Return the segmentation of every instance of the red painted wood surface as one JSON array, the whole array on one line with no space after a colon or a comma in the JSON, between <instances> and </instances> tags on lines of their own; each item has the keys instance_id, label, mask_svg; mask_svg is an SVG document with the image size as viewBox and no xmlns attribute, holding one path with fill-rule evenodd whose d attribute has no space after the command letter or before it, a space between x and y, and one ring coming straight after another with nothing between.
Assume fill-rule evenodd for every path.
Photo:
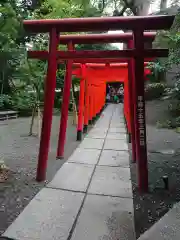
<instances>
[{"instance_id":1,"label":"red painted wood surface","mask_svg":"<svg viewBox=\"0 0 180 240\"><path fill-rule=\"evenodd\" d=\"M83 64L81 67L82 67L82 78L80 80L80 88L79 95L78 112L78 118L77 131L79 135L80 133L80 136L83 131L83 128L84 114L85 97L85 78L84 74L85 75L86 68Z\"/></svg>"},{"instance_id":2,"label":"red painted wood surface","mask_svg":"<svg viewBox=\"0 0 180 240\"><path fill-rule=\"evenodd\" d=\"M49 148L51 131L52 120L54 101L55 94L56 80L57 62L56 53L59 41L57 32L55 28L54 27L50 33L49 54L50 57L48 62L47 77L45 83L44 103L44 107L42 123L41 137L39 153L37 170L37 174L36 177L37 181L44 181L46 177L46 173L48 157Z\"/></svg>"},{"instance_id":3,"label":"red painted wood surface","mask_svg":"<svg viewBox=\"0 0 180 240\"><path fill-rule=\"evenodd\" d=\"M147 192L148 190L148 176L147 155L147 151L146 130L146 122L145 107L144 86L144 59L142 54L143 42L143 31L144 30L140 29L139 30L134 32L134 46L138 51L139 55L134 59L133 70L135 77L134 79L136 88L135 91L137 95L135 101L136 105L135 118L135 123L136 130L135 128L137 139L136 143L137 149L137 160L138 178L138 182L139 190L143 192Z\"/></svg>"},{"instance_id":4,"label":"red painted wood surface","mask_svg":"<svg viewBox=\"0 0 180 240\"><path fill-rule=\"evenodd\" d=\"M113 65L107 67L107 66L99 64L88 64L86 67L86 71L85 75L86 81L89 85L88 89L88 93L90 100L89 100L87 108L85 108L85 113L89 112L89 120L92 120L94 116L95 117L98 112L96 108L98 105L97 95L102 95L104 99L100 101L105 103L105 86L104 88L102 84L100 90L102 91L99 90L98 85L99 84L104 82L105 84L108 82L123 82L124 84L124 112L127 123L128 131L130 133L132 132L132 128L131 123L129 97L130 99L129 92L128 67L129 66L125 63L121 64ZM73 70L73 75L75 75L80 78L82 77L82 71L80 67L82 65L78 65L77 64L76 69ZM149 70L145 68L144 75L144 79L147 74L149 74ZM86 126L87 122L87 118L86 117L86 122L84 123ZM148 65L144 62L144 66ZM102 92L104 93L99 93ZM86 92L85 95L87 94Z\"/></svg>"},{"instance_id":5,"label":"red painted wood surface","mask_svg":"<svg viewBox=\"0 0 180 240\"><path fill-rule=\"evenodd\" d=\"M83 18L75 18L55 19L27 20L23 21L23 25L26 32L37 33L49 32L52 28L56 28L60 32L76 32L101 31L116 30L125 29L134 30L139 28L140 25L143 30L150 30L169 29L174 21L174 16L164 16L157 15L159 16L142 16L134 17L136 16L124 17L105 17L97 18L99 17Z\"/></svg>"},{"instance_id":6,"label":"red painted wood surface","mask_svg":"<svg viewBox=\"0 0 180 240\"><path fill-rule=\"evenodd\" d=\"M90 60L91 59L117 59L117 61L123 58L130 58L138 56L138 52L134 49L126 49L124 50L95 50L97 51L89 50L84 50L78 51L74 50L70 51L57 51L56 55L60 62L63 60L68 60L70 59L74 61L80 61L80 60L85 58ZM146 49L142 50L142 55L147 58L162 57L167 57L169 53L169 49ZM48 55L49 56L47 51L28 51L27 56L29 57L28 58L45 60L48 59Z\"/></svg>"},{"instance_id":7,"label":"red painted wood surface","mask_svg":"<svg viewBox=\"0 0 180 240\"><path fill-rule=\"evenodd\" d=\"M57 152L57 158L63 158L64 156L64 150L66 138L66 134L68 117L69 103L70 99L70 95L72 79L72 70L73 62L72 60L68 60L66 64L66 69L64 86L63 93L63 97L61 109L61 116L60 127L58 143ZM68 45L68 49L72 51L73 47L71 43Z\"/></svg>"},{"instance_id":8,"label":"red painted wood surface","mask_svg":"<svg viewBox=\"0 0 180 240\"><path fill-rule=\"evenodd\" d=\"M129 133L131 138L132 148L132 161L135 162L136 162L137 159L136 154L136 140L135 125L135 120L134 122L135 115L134 117L135 110L134 112L135 106L135 91L134 80L133 63L133 59L129 60L128 69L128 73L129 79L128 83L129 93L129 97L130 121L131 131ZM128 47L129 49L133 48L133 40L130 40L128 43Z\"/></svg>"},{"instance_id":9,"label":"red painted wood surface","mask_svg":"<svg viewBox=\"0 0 180 240\"><path fill-rule=\"evenodd\" d=\"M128 41L133 39L133 34L129 32L125 32L127 33L109 34L106 33L102 34L85 34L77 35L79 34L61 35L60 38L60 44L64 44L65 45L71 42L74 44L88 44L109 43L113 43L128 42ZM151 42L155 39L156 33L157 32L144 32L144 42Z\"/></svg>"}]
</instances>

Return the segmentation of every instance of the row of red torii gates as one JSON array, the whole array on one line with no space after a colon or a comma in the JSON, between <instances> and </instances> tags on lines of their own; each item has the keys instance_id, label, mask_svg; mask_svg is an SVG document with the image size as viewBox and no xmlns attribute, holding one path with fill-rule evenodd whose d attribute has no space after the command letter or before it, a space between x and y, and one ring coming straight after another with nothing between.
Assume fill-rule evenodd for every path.
<instances>
[{"instance_id":1,"label":"row of red torii gates","mask_svg":"<svg viewBox=\"0 0 180 240\"><path fill-rule=\"evenodd\" d=\"M56 75L58 63L66 62L66 70L64 86L58 146L57 153L57 158L62 158L64 154L64 150L68 113L71 84L73 74L81 78L80 87L80 91L78 125L78 135L81 135L83 123L86 131L89 122L103 109L105 102L105 86L106 80L113 81L117 80L125 82L125 115L128 131L131 135L132 143L132 153L133 161L137 161L138 177L138 185L140 191L148 192L148 176L145 115L144 84L144 77L147 73L144 72L144 63L157 57L167 57L168 53L168 49L156 49L146 48L145 42L152 42L155 36L155 32L143 32L147 30L152 30L169 29L174 21L174 16L148 16L144 17L116 17L88 18L48 20L28 20L24 21L24 28L26 32L38 34L39 33L49 33L49 51L28 51L28 57L37 59L48 60L48 64L47 75L45 85L44 106L41 137L38 163L37 174L37 181L45 181L49 148L52 120L56 82ZM127 43L127 49L122 50L88 51L75 51L75 44L113 43L114 42L123 42ZM119 30L121 29L128 30L132 30L132 33L116 34L98 34L76 35L59 35L63 32L81 32ZM68 50L63 52L58 49L59 44L67 44ZM84 109L84 99L86 107ZM75 68L73 71L73 64Z\"/></svg>"},{"instance_id":2,"label":"row of red torii gates","mask_svg":"<svg viewBox=\"0 0 180 240\"><path fill-rule=\"evenodd\" d=\"M131 124L134 130L134 125L130 118L129 100L130 96L129 97L128 82L128 64L124 63L106 64L89 63L85 64L74 64L76 69L72 72L76 77L80 78L80 85L79 104L77 132L77 140L80 141L82 140L82 132L86 133L88 128L88 124L91 124L101 112L104 105L105 107L106 91L106 84L112 82L120 82L124 84L124 114L127 125L127 129L129 134L129 138L131 139ZM145 69L145 75L150 74L150 70ZM136 161L136 156L134 156L132 161ZM135 148L133 152L135 155ZM147 64L145 62L145 67ZM133 145L135 143L133 140Z\"/></svg>"}]
</instances>

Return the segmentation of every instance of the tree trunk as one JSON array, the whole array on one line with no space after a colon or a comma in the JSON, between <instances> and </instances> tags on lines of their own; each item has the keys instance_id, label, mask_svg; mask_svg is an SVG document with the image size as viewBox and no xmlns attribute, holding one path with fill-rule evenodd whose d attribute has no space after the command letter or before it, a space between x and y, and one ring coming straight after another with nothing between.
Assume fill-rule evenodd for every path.
<instances>
[{"instance_id":1,"label":"tree trunk","mask_svg":"<svg viewBox=\"0 0 180 240\"><path fill-rule=\"evenodd\" d=\"M119 14L123 15L124 11L129 8L132 11L133 15L138 16L148 15L151 2L151 0L123 0L124 4L124 6L122 10L123 11L118 12L119 17L120 16Z\"/></svg>"},{"instance_id":2,"label":"tree trunk","mask_svg":"<svg viewBox=\"0 0 180 240\"><path fill-rule=\"evenodd\" d=\"M40 102L38 102L37 107L37 113L38 111L37 118L37 122L38 134L39 139L41 135L41 121L42 119L40 107Z\"/></svg>"},{"instance_id":3,"label":"tree trunk","mask_svg":"<svg viewBox=\"0 0 180 240\"><path fill-rule=\"evenodd\" d=\"M2 78L1 91L1 96L3 94L4 88L4 70L2 73Z\"/></svg>"},{"instance_id":4,"label":"tree trunk","mask_svg":"<svg viewBox=\"0 0 180 240\"><path fill-rule=\"evenodd\" d=\"M167 0L161 0L160 5L160 11L165 10L167 7Z\"/></svg>"},{"instance_id":5,"label":"tree trunk","mask_svg":"<svg viewBox=\"0 0 180 240\"><path fill-rule=\"evenodd\" d=\"M134 0L133 3L133 4L136 9L136 15L139 16L145 16L149 14L149 10L151 1L149 0Z\"/></svg>"},{"instance_id":6,"label":"tree trunk","mask_svg":"<svg viewBox=\"0 0 180 240\"><path fill-rule=\"evenodd\" d=\"M72 96L73 110L73 123L71 124L76 125L77 123L77 107L76 102L74 96L75 91L73 82L72 85L72 91L71 92Z\"/></svg>"},{"instance_id":7,"label":"tree trunk","mask_svg":"<svg viewBox=\"0 0 180 240\"><path fill-rule=\"evenodd\" d=\"M33 128L35 116L37 107L36 102L35 104L32 111L32 115L30 127L29 136L32 136L33 134Z\"/></svg>"},{"instance_id":8,"label":"tree trunk","mask_svg":"<svg viewBox=\"0 0 180 240\"><path fill-rule=\"evenodd\" d=\"M149 14L149 12L151 0L123 0L126 7L131 9L131 10L135 16L144 16ZM123 45L123 49L127 49L127 45L125 42ZM122 31L126 32L128 31L124 30Z\"/></svg>"}]
</instances>

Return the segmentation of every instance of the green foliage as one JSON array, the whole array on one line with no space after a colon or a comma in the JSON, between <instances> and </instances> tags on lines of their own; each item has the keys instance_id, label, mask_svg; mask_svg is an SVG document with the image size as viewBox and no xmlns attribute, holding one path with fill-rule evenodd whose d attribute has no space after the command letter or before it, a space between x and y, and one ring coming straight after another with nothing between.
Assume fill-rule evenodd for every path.
<instances>
[{"instance_id":1,"label":"green foliage","mask_svg":"<svg viewBox=\"0 0 180 240\"><path fill-rule=\"evenodd\" d=\"M161 47L162 48L169 48L169 55L167 60L162 67L167 68L171 68L174 64L177 65L180 63L180 35L179 31L180 23L180 13L178 13L175 18L174 22L170 30L171 31L161 31L158 33L156 38L154 42L154 46L157 48Z\"/></svg>"},{"instance_id":2,"label":"green foliage","mask_svg":"<svg viewBox=\"0 0 180 240\"><path fill-rule=\"evenodd\" d=\"M171 129L175 127L172 127L172 120L169 119L165 121L158 121L156 125L157 125L158 128L166 128Z\"/></svg>"},{"instance_id":3,"label":"green foliage","mask_svg":"<svg viewBox=\"0 0 180 240\"><path fill-rule=\"evenodd\" d=\"M0 13L1 11L0 20L0 67L1 65L0 72L0 92L3 93L7 93L10 91L11 87L11 82L19 60L19 52L21 48L20 38L21 30L21 19L19 15L18 9L16 8L14 3L9 1L5 1L4 3L0 4Z\"/></svg>"},{"instance_id":4,"label":"green foliage","mask_svg":"<svg viewBox=\"0 0 180 240\"><path fill-rule=\"evenodd\" d=\"M175 117L177 118L171 118L165 121L158 121L157 123L157 127L160 128L176 129L177 127L179 133L180 127L180 117Z\"/></svg>"},{"instance_id":5,"label":"green foliage","mask_svg":"<svg viewBox=\"0 0 180 240\"><path fill-rule=\"evenodd\" d=\"M56 0L44 0L40 8L37 9L34 13L34 18L55 18L53 19L60 18L85 17L89 17L100 16L101 13L98 7L92 5L91 1L87 0L60 0L62 1Z\"/></svg>"},{"instance_id":6,"label":"green foliage","mask_svg":"<svg viewBox=\"0 0 180 240\"><path fill-rule=\"evenodd\" d=\"M180 62L180 54L179 56L180 50L180 35L179 31L180 23L180 13L178 13L175 18L174 22L169 32L168 37L168 46L170 50L169 57L169 63L171 67L172 65L173 64L179 64Z\"/></svg>"},{"instance_id":7,"label":"green foliage","mask_svg":"<svg viewBox=\"0 0 180 240\"><path fill-rule=\"evenodd\" d=\"M176 67L176 69L179 69L180 59L180 35L179 31L180 27L180 13L178 13L175 18L174 22L170 30L171 31L160 31L157 36L154 45L155 47L168 48L169 50L169 55L167 59L165 61L161 62L159 67L166 71ZM178 71L175 76L174 78L175 82L174 86L171 91L167 94L171 97L171 101L168 107L170 116L170 118L164 123L160 125L170 128L180 127L180 71Z\"/></svg>"},{"instance_id":8,"label":"green foliage","mask_svg":"<svg viewBox=\"0 0 180 240\"><path fill-rule=\"evenodd\" d=\"M1 94L0 97L0 110L11 109L12 107L12 100L10 96L5 94Z\"/></svg>"},{"instance_id":9,"label":"green foliage","mask_svg":"<svg viewBox=\"0 0 180 240\"><path fill-rule=\"evenodd\" d=\"M26 42L33 42L33 49L40 50L47 50L48 46L48 34L40 34L36 36L25 38L22 26L22 19L47 18L57 18L80 17L87 17L102 16L102 7L98 3L101 1L79 0L30 0L5 0L0 2L0 62L0 109L9 108L15 109L21 112L30 110L36 102L43 102L44 83L47 67L47 62L32 60L27 61L26 50ZM55 103L55 107L60 108L62 96L64 81L65 65L60 65L57 74L56 88L61 90L56 92ZM86 49L114 49L109 45L96 44L98 45L78 45L77 50ZM73 88L79 85L79 79L73 77ZM62 45L60 49L64 48Z\"/></svg>"},{"instance_id":10,"label":"green foliage","mask_svg":"<svg viewBox=\"0 0 180 240\"><path fill-rule=\"evenodd\" d=\"M109 44L97 44L89 45L85 44L81 44L76 46L76 50L117 50L117 48Z\"/></svg>"},{"instance_id":11,"label":"green foliage","mask_svg":"<svg viewBox=\"0 0 180 240\"><path fill-rule=\"evenodd\" d=\"M165 84L161 83L150 83L152 84L147 84L145 88L145 96L146 100L150 100L157 99L163 96L165 92L166 86Z\"/></svg>"},{"instance_id":12,"label":"green foliage","mask_svg":"<svg viewBox=\"0 0 180 240\"><path fill-rule=\"evenodd\" d=\"M148 68L151 70L151 74L148 77L151 83L153 83L165 81L165 75L166 69L164 64L162 64L161 60L157 59L159 60L153 61L155 62L151 62L148 64Z\"/></svg>"},{"instance_id":13,"label":"green foliage","mask_svg":"<svg viewBox=\"0 0 180 240\"><path fill-rule=\"evenodd\" d=\"M27 91L19 91L15 93L12 97L12 101L13 109L18 110L20 114L24 112L31 112L32 108L33 108L36 97L34 93L30 93Z\"/></svg>"},{"instance_id":14,"label":"green foliage","mask_svg":"<svg viewBox=\"0 0 180 240\"><path fill-rule=\"evenodd\" d=\"M168 107L170 114L172 117L178 117L180 114L180 101L176 99L172 99L171 102Z\"/></svg>"}]
</instances>

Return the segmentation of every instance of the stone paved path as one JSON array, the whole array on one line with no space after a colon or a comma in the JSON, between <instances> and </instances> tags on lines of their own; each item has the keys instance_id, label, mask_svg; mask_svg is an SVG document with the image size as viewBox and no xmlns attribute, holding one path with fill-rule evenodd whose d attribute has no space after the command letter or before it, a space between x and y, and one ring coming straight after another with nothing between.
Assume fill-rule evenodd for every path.
<instances>
[{"instance_id":1,"label":"stone paved path","mask_svg":"<svg viewBox=\"0 0 180 240\"><path fill-rule=\"evenodd\" d=\"M40 183L35 181L38 155L39 149L39 138L35 136L28 136L28 134L31 118L19 118L11 120L0 121L0 160L3 160L10 170L7 181L0 183L0 235L4 233L4 232L30 202L33 198L47 183L51 181L57 172L68 159L79 144L76 140L76 126L72 125L72 121L73 119L71 115L68 116L68 126L66 134L66 139L64 159L57 161L56 156L60 115L58 114L53 117L51 137L48 161L48 165L46 179L46 183L42 182ZM34 125L34 133L38 133L37 124L37 119Z\"/></svg>"},{"instance_id":2,"label":"stone paved path","mask_svg":"<svg viewBox=\"0 0 180 240\"><path fill-rule=\"evenodd\" d=\"M123 118L123 110L121 104L117 105L112 104L107 107L94 127L71 156L67 162L62 166L53 179L46 187L41 190L7 230L4 235L19 240L51 240L49 239L58 240L135 240L133 209L132 189L130 175L128 146L126 141L125 128Z\"/></svg>"}]
</instances>

